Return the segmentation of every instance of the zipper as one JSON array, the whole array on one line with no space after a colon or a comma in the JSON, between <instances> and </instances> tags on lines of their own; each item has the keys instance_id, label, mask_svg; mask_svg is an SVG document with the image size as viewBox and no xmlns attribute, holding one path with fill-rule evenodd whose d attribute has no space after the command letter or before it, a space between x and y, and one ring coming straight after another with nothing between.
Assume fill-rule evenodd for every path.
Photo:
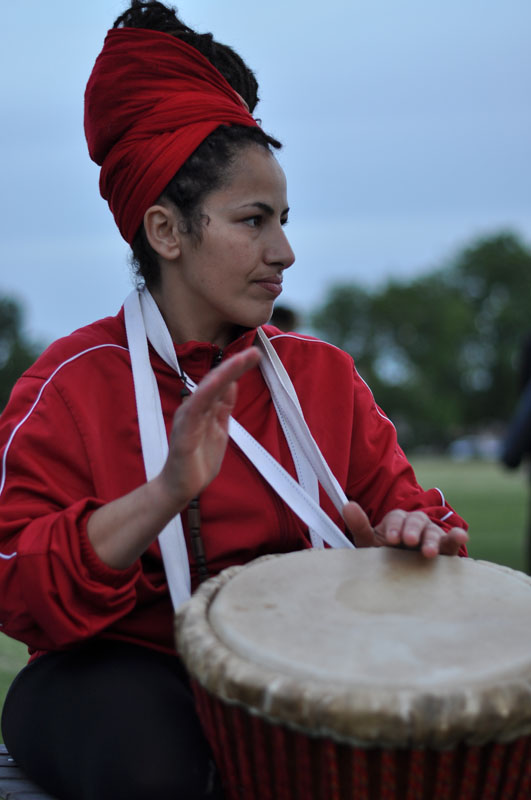
<instances>
[{"instance_id":1,"label":"zipper","mask_svg":"<svg viewBox=\"0 0 531 800\"><path fill-rule=\"evenodd\" d=\"M202 583L205 580L210 577L201 530L201 522L199 500L199 495L190 500L187 513L188 529L190 540L191 548L197 571L198 583ZM220 349L213 358L211 365L211 370L219 365L223 357L223 350ZM183 398L190 393L185 384L181 392Z\"/></svg>"},{"instance_id":2,"label":"zipper","mask_svg":"<svg viewBox=\"0 0 531 800\"><path fill-rule=\"evenodd\" d=\"M224 353L222 349L219 349L212 359L211 368L212 369L218 366L221 362L223 358Z\"/></svg>"},{"instance_id":3,"label":"zipper","mask_svg":"<svg viewBox=\"0 0 531 800\"><path fill-rule=\"evenodd\" d=\"M181 369L179 372L179 376L183 384L180 394L181 398L183 399L190 395L191 392L187 385L187 380ZM223 358L224 353L222 349L219 349L217 353L213 357L211 362L210 369L217 367L221 362Z\"/></svg>"}]
</instances>

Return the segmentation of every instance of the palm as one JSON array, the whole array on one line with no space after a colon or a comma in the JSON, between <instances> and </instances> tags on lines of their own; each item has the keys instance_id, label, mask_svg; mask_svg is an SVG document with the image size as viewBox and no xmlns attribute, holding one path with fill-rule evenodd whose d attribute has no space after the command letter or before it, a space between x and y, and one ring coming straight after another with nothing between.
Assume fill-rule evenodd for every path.
<instances>
[{"instance_id":1,"label":"palm","mask_svg":"<svg viewBox=\"0 0 531 800\"><path fill-rule=\"evenodd\" d=\"M196 391L181 404L174 417L169 443L169 454L162 474L173 493L189 500L201 492L219 472L227 445L229 418L236 399L238 378L258 363L260 356L256 348L251 348L228 360L206 376L200 383Z\"/></svg>"}]
</instances>

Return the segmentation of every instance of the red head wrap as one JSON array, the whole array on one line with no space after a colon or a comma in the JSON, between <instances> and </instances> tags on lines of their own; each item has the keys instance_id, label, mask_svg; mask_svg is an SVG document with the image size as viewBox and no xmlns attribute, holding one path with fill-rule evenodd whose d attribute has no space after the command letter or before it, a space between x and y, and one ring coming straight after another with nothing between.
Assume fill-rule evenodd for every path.
<instances>
[{"instance_id":1,"label":"red head wrap","mask_svg":"<svg viewBox=\"0 0 531 800\"><path fill-rule=\"evenodd\" d=\"M257 125L238 95L215 67L196 49L169 34L144 29L122 28L109 31L102 50L96 61L85 92L85 133L91 158L101 166L100 189L102 195L108 202L122 236L127 242L132 243L146 211L157 199L178 170L197 147L214 129L223 124Z\"/></svg>"}]
</instances>

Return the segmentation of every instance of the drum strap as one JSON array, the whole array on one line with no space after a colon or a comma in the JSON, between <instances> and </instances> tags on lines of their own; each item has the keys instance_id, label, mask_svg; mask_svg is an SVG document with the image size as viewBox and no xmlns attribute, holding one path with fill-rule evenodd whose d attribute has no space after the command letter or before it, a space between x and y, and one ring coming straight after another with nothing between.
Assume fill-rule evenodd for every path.
<instances>
[{"instance_id":1,"label":"drum strap","mask_svg":"<svg viewBox=\"0 0 531 800\"><path fill-rule=\"evenodd\" d=\"M300 483L295 480L232 416L229 420L229 434L263 476L292 509L310 528L313 546L322 546L322 539L332 547L353 547L352 543L319 506L318 479L340 513L347 499L325 461L305 422L295 390L283 365L264 332L259 328L258 341L264 355L260 367L271 394L292 454ZM140 433L146 476L149 481L161 472L168 454L168 444L157 383L149 359L148 340L161 358L183 378L192 392L197 386L180 368L169 332L156 304L148 290L134 291L126 298L124 305L126 330L131 360ZM175 608L190 597L190 577L187 552L181 518L178 514L158 536L173 604Z\"/></svg>"},{"instance_id":2,"label":"drum strap","mask_svg":"<svg viewBox=\"0 0 531 800\"><path fill-rule=\"evenodd\" d=\"M266 357L261 361L260 366L265 381L269 389L295 463L300 484L304 486L305 478L311 486L313 480L316 486L317 478L341 515L343 507L348 500L341 486L329 467L316 442L305 420L296 392L289 375L276 351L262 328L258 328L258 338ZM318 499L318 487L311 494ZM314 547L319 545L314 542ZM307 477L310 472L311 478Z\"/></svg>"}]
</instances>

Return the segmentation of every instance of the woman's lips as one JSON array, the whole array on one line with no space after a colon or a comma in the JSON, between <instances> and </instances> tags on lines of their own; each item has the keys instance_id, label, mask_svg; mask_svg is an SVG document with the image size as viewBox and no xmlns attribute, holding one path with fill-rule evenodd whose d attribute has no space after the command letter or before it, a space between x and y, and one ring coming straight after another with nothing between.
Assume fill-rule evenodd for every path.
<instances>
[{"instance_id":1,"label":"woman's lips","mask_svg":"<svg viewBox=\"0 0 531 800\"><path fill-rule=\"evenodd\" d=\"M282 290L282 280L279 278L271 277L270 277L255 281L255 283L276 297L281 294Z\"/></svg>"}]
</instances>

